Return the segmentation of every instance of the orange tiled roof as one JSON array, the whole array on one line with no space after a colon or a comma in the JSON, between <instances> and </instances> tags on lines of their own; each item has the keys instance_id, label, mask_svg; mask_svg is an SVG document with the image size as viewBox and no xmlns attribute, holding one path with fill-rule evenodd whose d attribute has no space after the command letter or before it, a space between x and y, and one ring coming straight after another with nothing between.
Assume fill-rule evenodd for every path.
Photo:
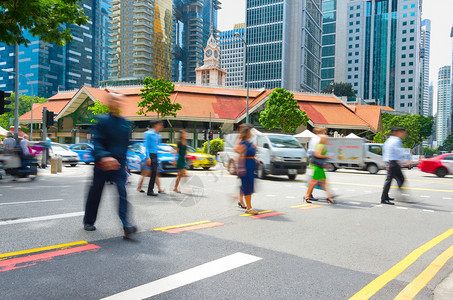
<instances>
[{"instance_id":1,"label":"orange tiled roof","mask_svg":"<svg viewBox=\"0 0 453 300\"><path fill-rule=\"evenodd\" d=\"M381 108L380 106L370 105L358 105L356 106L355 107L355 114L364 120L376 131L380 130L379 129L381 118Z\"/></svg>"},{"instance_id":2,"label":"orange tiled roof","mask_svg":"<svg viewBox=\"0 0 453 300\"><path fill-rule=\"evenodd\" d=\"M70 99L66 100L58 100L52 99L52 102L49 98L49 101L42 104L34 104L33 107L33 121L41 121L42 119L42 112L44 107L47 107L47 110L58 114L70 101ZM30 111L26 113L19 117L19 121L30 121L31 119L31 113Z\"/></svg>"}]
</instances>

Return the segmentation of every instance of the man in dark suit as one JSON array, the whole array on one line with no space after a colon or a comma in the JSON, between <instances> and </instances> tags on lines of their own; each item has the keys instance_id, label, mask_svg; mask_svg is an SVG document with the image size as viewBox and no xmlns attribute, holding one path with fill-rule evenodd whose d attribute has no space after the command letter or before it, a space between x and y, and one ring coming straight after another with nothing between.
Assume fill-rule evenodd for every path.
<instances>
[{"instance_id":1,"label":"man in dark suit","mask_svg":"<svg viewBox=\"0 0 453 300\"><path fill-rule=\"evenodd\" d=\"M99 116L95 127L93 140L95 163L93 181L89 191L86 203L84 221L84 230L91 231L97 230L94 224L96 220L99 205L105 182L110 181L116 184L119 195L119 216L123 225L125 239L126 238L137 231L137 228L129 223L127 219L128 202L126 188L127 176L125 168L126 166L126 154L129 143L130 130L130 126L128 121L119 114L123 96L111 93L107 104L110 110L109 114Z\"/></svg>"}]
</instances>

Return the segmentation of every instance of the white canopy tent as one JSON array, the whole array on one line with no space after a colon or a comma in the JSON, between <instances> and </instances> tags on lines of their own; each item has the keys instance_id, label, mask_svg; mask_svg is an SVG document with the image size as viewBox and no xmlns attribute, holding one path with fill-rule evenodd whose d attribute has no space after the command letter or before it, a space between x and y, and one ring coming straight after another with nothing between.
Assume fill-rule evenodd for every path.
<instances>
[{"instance_id":1,"label":"white canopy tent","mask_svg":"<svg viewBox=\"0 0 453 300\"><path fill-rule=\"evenodd\" d=\"M6 136L8 131L1 127L0 128L0 136Z\"/></svg>"},{"instance_id":2,"label":"white canopy tent","mask_svg":"<svg viewBox=\"0 0 453 300\"><path fill-rule=\"evenodd\" d=\"M350 133L350 134L345 137L348 138L361 138L353 133Z\"/></svg>"},{"instance_id":3,"label":"white canopy tent","mask_svg":"<svg viewBox=\"0 0 453 300\"><path fill-rule=\"evenodd\" d=\"M306 130L298 134L294 135L294 137L304 144L307 144L308 142L311 138L316 136L315 134L310 131L311 130L306 129Z\"/></svg>"}]
</instances>

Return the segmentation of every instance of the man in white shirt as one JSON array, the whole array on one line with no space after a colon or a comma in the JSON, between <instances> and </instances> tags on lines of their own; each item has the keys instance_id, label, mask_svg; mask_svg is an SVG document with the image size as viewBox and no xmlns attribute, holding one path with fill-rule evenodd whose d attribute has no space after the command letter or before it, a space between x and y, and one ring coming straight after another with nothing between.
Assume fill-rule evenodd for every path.
<instances>
[{"instance_id":1,"label":"man in white shirt","mask_svg":"<svg viewBox=\"0 0 453 300\"><path fill-rule=\"evenodd\" d=\"M403 186L405 179L398 161L405 159L407 155L402 145L402 141L406 135L405 129L401 127L393 127L391 135L386 141L383 146L383 159L387 166L387 176L384 184L383 191L381 197L381 203L384 204L393 205L395 204L389 200L395 200L389 197L389 192L392 180L396 179L399 189Z\"/></svg>"},{"instance_id":2,"label":"man in white shirt","mask_svg":"<svg viewBox=\"0 0 453 300\"><path fill-rule=\"evenodd\" d=\"M30 138L26 135L25 134L22 140L21 140L19 144L22 150L23 154L27 155L31 154L30 153L28 146L29 142L28 138Z\"/></svg>"}]
</instances>

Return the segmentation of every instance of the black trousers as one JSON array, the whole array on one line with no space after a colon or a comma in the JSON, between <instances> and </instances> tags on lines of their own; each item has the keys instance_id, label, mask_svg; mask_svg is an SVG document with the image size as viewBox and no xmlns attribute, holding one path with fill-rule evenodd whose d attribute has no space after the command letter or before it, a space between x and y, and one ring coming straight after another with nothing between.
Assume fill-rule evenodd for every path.
<instances>
[{"instance_id":1,"label":"black trousers","mask_svg":"<svg viewBox=\"0 0 453 300\"><path fill-rule=\"evenodd\" d=\"M387 172L387 176L385 181L381 198L381 201L386 200L389 198L389 192L391 185L392 179L396 179L399 189L403 186L405 179L400 166L399 167L398 161L390 161L389 164L389 169Z\"/></svg>"},{"instance_id":2,"label":"black trousers","mask_svg":"<svg viewBox=\"0 0 453 300\"><path fill-rule=\"evenodd\" d=\"M119 194L119 216L124 228L131 226L128 222L127 217L128 205L126 188L127 174L122 163L120 170L105 171L97 166L94 167L94 171L92 184L89 190L85 208L84 224L89 224L93 225L95 223L102 194L103 189L106 181L111 181L115 183Z\"/></svg>"},{"instance_id":3,"label":"black trousers","mask_svg":"<svg viewBox=\"0 0 453 300\"><path fill-rule=\"evenodd\" d=\"M148 195L154 193L153 191L157 174L158 166L158 161L157 154L150 153L151 165L151 170L150 179L147 192Z\"/></svg>"}]
</instances>

